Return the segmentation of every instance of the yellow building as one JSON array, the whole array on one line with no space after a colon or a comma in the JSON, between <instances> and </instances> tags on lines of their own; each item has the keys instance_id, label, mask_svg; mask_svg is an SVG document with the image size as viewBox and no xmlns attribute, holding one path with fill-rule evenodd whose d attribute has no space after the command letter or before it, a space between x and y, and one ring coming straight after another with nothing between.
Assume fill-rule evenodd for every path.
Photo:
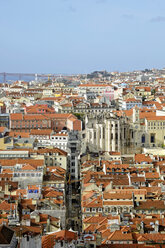
<instances>
[{"instance_id":1,"label":"yellow building","mask_svg":"<svg viewBox=\"0 0 165 248\"><path fill-rule=\"evenodd\" d=\"M6 150L8 148L13 147L13 138L9 137L8 133L8 129L5 127L0 127L0 149L2 150Z\"/></svg>"}]
</instances>

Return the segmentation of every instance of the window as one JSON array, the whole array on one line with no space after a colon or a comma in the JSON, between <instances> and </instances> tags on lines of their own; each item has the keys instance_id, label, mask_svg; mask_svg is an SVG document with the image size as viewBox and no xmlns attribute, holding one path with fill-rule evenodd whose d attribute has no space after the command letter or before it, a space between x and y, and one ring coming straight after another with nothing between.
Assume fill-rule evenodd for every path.
<instances>
[{"instance_id":1,"label":"window","mask_svg":"<svg viewBox=\"0 0 165 248\"><path fill-rule=\"evenodd\" d=\"M150 138L150 142L153 143L155 143L155 135L153 134L151 134Z\"/></svg>"},{"instance_id":2,"label":"window","mask_svg":"<svg viewBox=\"0 0 165 248\"><path fill-rule=\"evenodd\" d=\"M141 140L142 143L145 143L145 135L143 133Z\"/></svg>"},{"instance_id":3,"label":"window","mask_svg":"<svg viewBox=\"0 0 165 248\"><path fill-rule=\"evenodd\" d=\"M134 134L132 130L132 140L134 138Z\"/></svg>"}]
</instances>

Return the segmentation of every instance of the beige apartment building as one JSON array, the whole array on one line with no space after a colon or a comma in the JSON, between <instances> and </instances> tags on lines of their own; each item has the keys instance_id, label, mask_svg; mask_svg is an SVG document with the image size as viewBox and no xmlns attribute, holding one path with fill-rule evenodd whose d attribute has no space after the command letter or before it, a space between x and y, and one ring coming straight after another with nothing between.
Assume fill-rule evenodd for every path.
<instances>
[{"instance_id":1,"label":"beige apartment building","mask_svg":"<svg viewBox=\"0 0 165 248\"><path fill-rule=\"evenodd\" d=\"M151 116L146 118L145 121L146 132L148 137L148 143L150 147L165 147L165 116Z\"/></svg>"}]
</instances>

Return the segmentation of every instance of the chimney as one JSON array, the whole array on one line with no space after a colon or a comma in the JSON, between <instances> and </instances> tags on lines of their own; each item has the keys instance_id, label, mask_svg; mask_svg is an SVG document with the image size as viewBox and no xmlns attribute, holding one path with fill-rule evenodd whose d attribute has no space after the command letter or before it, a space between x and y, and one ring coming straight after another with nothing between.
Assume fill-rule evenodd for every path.
<instances>
[{"instance_id":1,"label":"chimney","mask_svg":"<svg viewBox=\"0 0 165 248\"><path fill-rule=\"evenodd\" d=\"M5 184L5 194L8 195L9 193L9 185L7 184Z\"/></svg>"},{"instance_id":2,"label":"chimney","mask_svg":"<svg viewBox=\"0 0 165 248\"><path fill-rule=\"evenodd\" d=\"M154 227L154 230L157 234L159 231L159 221L157 220L156 219Z\"/></svg>"},{"instance_id":3,"label":"chimney","mask_svg":"<svg viewBox=\"0 0 165 248\"><path fill-rule=\"evenodd\" d=\"M50 216L48 216L47 223L47 232L50 232Z\"/></svg>"},{"instance_id":4,"label":"chimney","mask_svg":"<svg viewBox=\"0 0 165 248\"><path fill-rule=\"evenodd\" d=\"M132 185L131 180L130 173L128 173L129 186L131 186Z\"/></svg>"},{"instance_id":5,"label":"chimney","mask_svg":"<svg viewBox=\"0 0 165 248\"><path fill-rule=\"evenodd\" d=\"M144 232L144 224L143 220L140 224L140 233L143 234Z\"/></svg>"},{"instance_id":6,"label":"chimney","mask_svg":"<svg viewBox=\"0 0 165 248\"><path fill-rule=\"evenodd\" d=\"M110 189L113 189L113 183L114 182L110 181Z\"/></svg>"},{"instance_id":7,"label":"chimney","mask_svg":"<svg viewBox=\"0 0 165 248\"><path fill-rule=\"evenodd\" d=\"M103 171L106 176L106 166L104 162L103 167Z\"/></svg>"}]
</instances>

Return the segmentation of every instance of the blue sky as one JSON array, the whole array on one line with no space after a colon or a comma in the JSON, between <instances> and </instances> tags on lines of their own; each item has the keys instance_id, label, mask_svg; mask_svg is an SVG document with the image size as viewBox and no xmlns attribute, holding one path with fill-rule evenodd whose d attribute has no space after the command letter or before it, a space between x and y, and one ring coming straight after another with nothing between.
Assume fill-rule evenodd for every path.
<instances>
[{"instance_id":1,"label":"blue sky","mask_svg":"<svg viewBox=\"0 0 165 248\"><path fill-rule=\"evenodd\" d=\"M125 71L149 68L161 68L165 66L165 0L0 0L0 72L27 72L50 73L88 73L95 70L120 71Z\"/></svg>"}]
</instances>

